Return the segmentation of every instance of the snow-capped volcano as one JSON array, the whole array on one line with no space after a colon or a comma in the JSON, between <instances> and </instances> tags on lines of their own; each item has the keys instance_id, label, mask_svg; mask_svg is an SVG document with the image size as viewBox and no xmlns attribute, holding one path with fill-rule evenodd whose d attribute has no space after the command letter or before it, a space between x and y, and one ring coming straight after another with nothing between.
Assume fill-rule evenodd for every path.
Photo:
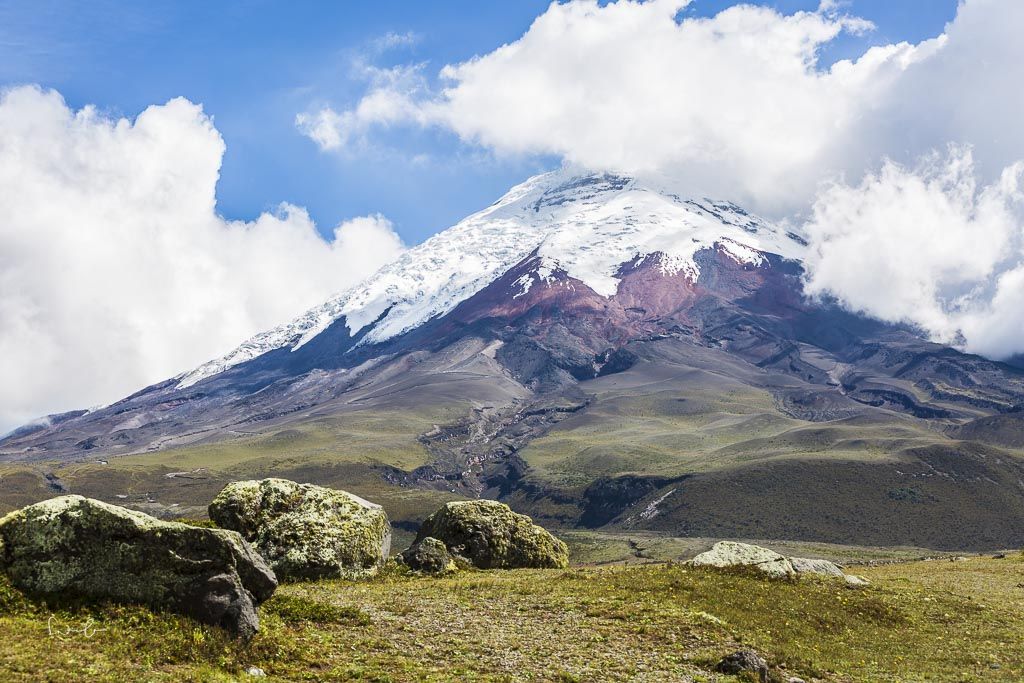
<instances>
[{"instance_id":1,"label":"snow-capped volcano","mask_svg":"<svg viewBox=\"0 0 1024 683\"><path fill-rule=\"evenodd\" d=\"M207 501L226 480L269 474L347 488L361 481L368 491L393 490L405 502L410 487L497 498L571 526L633 525L680 534L750 535L768 494L783 514L778 537L968 546L984 536L995 548L1021 544L1023 465L1004 448L1019 449L1024 400L1024 371L928 342L916 330L872 320L802 294L804 240L727 202L684 198L656 185L623 175L558 172L537 176L513 189L498 202L417 246L361 283L288 324L253 338L225 357L96 410L68 413L0 437L0 462L88 461L165 450L150 478L131 482L166 517L184 514L179 502L203 489ZM102 464L73 483L79 491L126 496ZM836 500L865 501L847 509L859 537L835 536ZM174 449L184 449L202 468L183 478ZM55 486L47 464L43 481L33 491ZM930 505L906 505L909 490ZM405 512L405 524L422 520L418 512ZM967 509L975 526L959 525ZM935 525L934 519L957 519L959 524ZM635 515L653 505L657 516Z\"/></svg>"},{"instance_id":2,"label":"snow-capped volcano","mask_svg":"<svg viewBox=\"0 0 1024 683\"><path fill-rule=\"evenodd\" d=\"M256 336L223 357L207 363L181 377L177 387L184 388L280 347L298 349L343 317L350 334L363 333L361 343L381 343L447 313L536 252L532 272L520 275L516 297L557 271L583 283L599 295L609 297L618 291L622 266L659 253L659 268L667 275L682 273L695 282L701 272L694 255L702 249L717 248L741 264L761 265L765 252L800 261L805 247L801 237L788 233L728 202L688 199L643 184L634 178L606 173L578 175L565 171L555 171L534 177L515 187L494 204L416 246L360 284L331 298L293 321Z\"/></svg>"}]
</instances>

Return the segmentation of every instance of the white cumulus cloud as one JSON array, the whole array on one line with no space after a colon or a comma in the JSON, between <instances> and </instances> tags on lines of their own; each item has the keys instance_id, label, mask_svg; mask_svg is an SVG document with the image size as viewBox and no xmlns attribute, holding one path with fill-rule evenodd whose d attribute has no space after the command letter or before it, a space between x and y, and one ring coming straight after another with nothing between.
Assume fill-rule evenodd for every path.
<instances>
[{"instance_id":1,"label":"white cumulus cloud","mask_svg":"<svg viewBox=\"0 0 1024 683\"><path fill-rule=\"evenodd\" d=\"M817 255L809 265L809 288L876 317L917 323L938 338L997 357L1024 351L1024 311L1015 285L1024 279L1018 251L1017 160L1024 159L1024 40L1024 3L1017 0L963 0L942 34L918 44L897 43L872 47L855 58L823 65L820 52L841 34L871 32L872 24L847 13L848 4L825 0L816 11L788 13L740 3L706 19L686 13L691 0L622 0L601 5L594 0L553 3L518 40L461 63L443 66L430 81L423 65L371 80L364 95L350 106L322 108L300 127L325 149L352 149L364 144L386 128L402 125L447 129L465 142L508 155L551 154L577 166L657 176L686 194L730 198L766 215L798 225L807 220Z\"/></svg>"},{"instance_id":2,"label":"white cumulus cloud","mask_svg":"<svg viewBox=\"0 0 1024 683\"><path fill-rule=\"evenodd\" d=\"M878 174L870 174L855 186L837 182L822 190L814 205L813 218L804 226L811 242L806 289L812 295L832 294L848 307L888 321L915 323L945 343L962 343L970 350L1001 357L1019 349L1024 309L1019 284L1024 276L1024 242L1022 236L1024 162L1005 168L997 182L979 187L977 171L970 150L955 147L945 156L934 155L911 170L888 160Z\"/></svg>"},{"instance_id":3,"label":"white cumulus cloud","mask_svg":"<svg viewBox=\"0 0 1024 683\"><path fill-rule=\"evenodd\" d=\"M299 128L325 149L350 147L378 129L403 124L448 128L467 142L479 144L503 154L554 154L583 167L670 174L676 182L696 193L726 194L764 208L788 207L810 196L824 163L834 157L843 133L857 123L865 107L882 96L906 67L935 48L902 44L873 49L855 61L842 61L825 70L818 67L819 48L844 33L870 30L870 23L826 9L785 15L768 8L737 4L711 18L678 18L688 0L623 1L602 5L590 0L551 4L519 40L463 63L445 66L439 73L441 87L431 91L420 73L399 67L371 80L364 96L351 107L339 110L329 107L299 117Z\"/></svg>"},{"instance_id":4,"label":"white cumulus cloud","mask_svg":"<svg viewBox=\"0 0 1024 683\"><path fill-rule=\"evenodd\" d=\"M199 105L180 98L145 110L134 121L105 115L90 106L73 112L57 92L20 86L0 93L0 387L0 432L44 413L105 403L222 354L247 337L286 320L361 279L399 254L403 247L388 221L380 216L360 217L338 225L330 242L321 238L305 210L286 204L252 222L227 221L215 212L215 190L225 143Z\"/></svg>"},{"instance_id":5,"label":"white cumulus cloud","mask_svg":"<svg viewBox=\"0 0 1024 683\"><path fill-rule=\"evenodd\" d=\"M423 110L417 102L418 98L428 92L426 82L422 74L425 64L400 65L390 68L377 67L360 59L353 64L354 77L367 81L370 85L368 92L353 109L338 112L327 105L311 112L297 114L295 121L297 128L324 150L344 150L360 144L370 130L395 124L414 122L424 126L430 123L429 114Z\"/></svg>"}]
</instances>

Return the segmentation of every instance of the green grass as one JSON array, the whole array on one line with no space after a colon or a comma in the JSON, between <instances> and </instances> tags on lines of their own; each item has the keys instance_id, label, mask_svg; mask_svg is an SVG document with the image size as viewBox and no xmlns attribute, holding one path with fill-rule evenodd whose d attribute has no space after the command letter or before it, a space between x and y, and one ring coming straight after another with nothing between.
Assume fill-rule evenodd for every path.
<instances>
[{"instance_id":1,"label":"green grass","mask_svg":"<svg viewBox=\"0 0 1024 683\"><path fill-rule=\"evenodd\" d=\"M106 464L86 453L78 461L0 464L0 514L58 494L48 486L43 474L52 473L71 492L138 509L161 518L206 516L206 507L224 485L237 480L275 476L345 489L386 506L392 520L422 519L454 495L430 490L417 491L385 481L380 474L392 468L408 472L431 460L426 449L416 436L464 414L465 410L439 407L419 410L352 410L327 417L316 416L294 421L283 429L206 444L195 443L137 455L105 456Z\"/></svg>"},{"instance_id":2,"label":"green grass","mask_svg":"<svg viewBox=\"0 0 1024 683\"><path fill-rule=\"evenodd\" d=\"M114 466L123 467L164 465L181 470L215 466L218 470L230 472L240 468L246 471L262 468L277 469L317 462L374 464L381 463L408 470L428 463L428 452L416 439L419 434L430 430L434 423L454 418L455 413L440 411L386 410L374 409L342 412L331 416L312 417L288 423L285 429L206 444L194 444L140 455L117 457L110 462Z\"/></svg>"},{"instance_id":3,"label":"green grass","mask_svg":"<svg viewBox=\"0 0 1024 683\"><path fill-rule=\"evenodd\" d=\"M647 394L635 388L628 394L613 391L599 392L592 408L559 424L546 435L531 442L522 452L536 478L561 486L581 486L597 477L627 474L649 474L673 477L688 473L713 471L767 460L799 458L875 461L890 458L902 448L942 442L944 437L896 416L887 421L867 425L864 420L818 424L791 419L778 411L768 392L740 386L723 391L717 386L702 387L699 383L685 387L685 400L679 401L680 389L651 390Z\"/></svg>"},{"instance_id":4,"label":"green grass","mask_svg":"<svg viewBox=\"0 0 1024 683\"><path fill-rule=\"evenodd\" d=\"M717 680L710 670L720 657L742 646L754 647L785 674L832 681L1018 681L1024 678L1024 556L1017 554L1005 559L919 562L857 569L874 582L868 590L852 590L825 580L769 581L747 572L700 570L672 564L572 568L568 570L465 572L443 579L416 578L393 570L372 581L287 584L261 608L262 630L247 646L228 639L219 630L141 608L110 605L84 609L52 609L23 598L0 579L0 681L88 680L107 681L169 680L237 680L248 666L262 667L272 680L444 681L657 680Z\"/></svg>"},{"instance_id":5,"label":"green grass","mask_svg":"<svg viewBox=\"0 0 1024 683\"><path fill-rule=\"evenodd\" d=\"M643 531L559 530L557 535L568 544L574 564L585 565L598 565L616 563L629 563L685 561L708 549L721 538L678 537ZM760 538L740 538L735 540L766 547L788 556L826 559L843 565L916 560L928 557L950 557L953 553L913 547L880 547L830 544L821 542L768 540Z\"/></svg>"}]
</instances>

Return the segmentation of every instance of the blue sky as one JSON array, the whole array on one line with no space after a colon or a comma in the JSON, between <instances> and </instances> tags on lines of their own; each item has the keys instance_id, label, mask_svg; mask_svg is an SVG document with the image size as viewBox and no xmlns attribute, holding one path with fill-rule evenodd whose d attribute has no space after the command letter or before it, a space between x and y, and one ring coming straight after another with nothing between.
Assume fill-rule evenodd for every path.
<instances>
[{"instance_id":1,"label":"blue sky","mask_svg":"<svg viewBox=\"0 0 1024 683\"><path fill-rule=\"evenodd\" d=\"M461 62L519 38L548 3L529 0L510 2L279 2L259 1L59 2L0 2L0 85L34 83L57 89L75 109L89 102L110 113L133 117L147 106L181 95L204 106L228 145L218 188L218 211L227 218L250 219L284 200L307 208L323 232L348 217L379 212L390 218L406 243L415 243L491 202L515 182L558 163L552 158L496 158L493 154L462 143L450 132L403 128L377 135L373 148L342 154L324 152L295 128L295 114L326 104L344 107L359 99L367 84L355 75L352 64L360 58L384 67L411 62L427 62L425 73L433 77L444 64ZM868 45L920 40L937 35L955 14L956 0L852 0L845 9L874 22L878 29L862 36L844 35L827 47L823 62L861 54ZM685 13L709 16L734 3L730 0L696 0ZM778 0L759 3L787 12L817 7L817 0ZM414 36L414 40L384 52L376 46L387 33Z\"/></svg>"}]
</instances>

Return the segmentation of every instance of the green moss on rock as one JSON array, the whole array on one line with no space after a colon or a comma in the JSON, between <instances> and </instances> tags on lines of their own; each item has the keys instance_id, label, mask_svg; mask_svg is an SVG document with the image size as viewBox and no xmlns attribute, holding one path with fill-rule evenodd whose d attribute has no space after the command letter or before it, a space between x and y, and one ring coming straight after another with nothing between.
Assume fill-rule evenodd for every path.
<instances>
[{"instance_id":1,"label":"green moss on rock","mask_svg":"<svg viewBox=\"0 0 1024 683\"><path fill-rule=\"evenodd\" d=\"M196 527L207 528L218 528L216 524L212 520L206 519L199 519L184 517L173 519L172 521L181 523Z\"/></svg>"},{"instance_id":2,"label":"green moss on rock","mask_svg":"<svg viewBox=\"0 0 1024 683\"><path fill-rule=\"evenodd\" d=\"M56 601L111 601L140 604L185 614L209 624L220 625L243 637L250 637L259 628L255 606L271 596L277 585L275 576L258 554L236 532L200 528L178 523L161 521L142 513L79 496L62 496L17 510L0 519L0 568L18 589Z\"/></svg>"},{"instance_id":3,"label":"green moss on rock","mask_svg":"<svg viewBox=\"0 0 1024 683\"><path fill-rule=\"evenodd\" d=\"M209 506L209 517L220 527L237 531L254 545L282 580L301 580L366 576L376 573L390 552L391 530L387 515L380 506L343 491L281 479L270 479L235 482L226 486Z\"/></svg>"},{"instance_id":4,"label":"green moss on rock","mask_svg":"<svg viewBox=\"0 0 1024 683\"><path fill-rule=\"evenodd\" d=\"M426 537L402 552L400 556L401 561L411 570L424 573L438 575L452 572L458 569L454 559L443 542L433 537Z\"/></svg>"},{"instance_id":5,"label":"green moss on rock","mask_svg":"<svg viewBox=\"0 0 1024 683\"><path fill-rule=\"evenodd\" d=\"M448 502L422 524L416 539L417 543L433 536L443 542L450 552L464 557L476 567L483 569L518 568L563 568L568 566L568 549L566 544L532 521L530 517L513 512L507 505L490 500Z\"/></svg>"}]
</instances>

